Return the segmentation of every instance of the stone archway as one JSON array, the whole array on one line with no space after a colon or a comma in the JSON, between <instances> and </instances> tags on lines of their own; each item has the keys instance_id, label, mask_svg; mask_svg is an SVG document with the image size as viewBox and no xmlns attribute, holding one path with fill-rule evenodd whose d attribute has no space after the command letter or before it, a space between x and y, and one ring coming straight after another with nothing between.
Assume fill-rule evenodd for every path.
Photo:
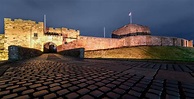
<instances>
[{"instance_id":1,"label":"stone archway","mask_svg":"<svg viewBox=\"0 0 194 99\"><path fill-rule=\"evenodd\" d=\"M55 43L51 42L48 42L44 44L44 47L43 52L48 53L56 53L57 51L57 45Z\"/></svg>"}]
</instances>

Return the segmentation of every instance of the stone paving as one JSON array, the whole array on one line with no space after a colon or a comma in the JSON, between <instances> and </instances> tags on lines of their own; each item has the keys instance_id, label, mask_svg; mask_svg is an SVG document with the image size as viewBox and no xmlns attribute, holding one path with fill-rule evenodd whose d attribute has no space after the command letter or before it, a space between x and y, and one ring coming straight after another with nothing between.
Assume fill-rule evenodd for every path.
<instances>
[{"instance_id":1,"label":"stone paving","mask_svg":"<svg viewBox=\"0 0 194 99\"><path fill-rule=\"evenodd\" d=\"M101 98L105 99L109 98L136 99L142 98L145 99L190 99L194 99L194 65L190 64L176 64L161 62L122 61L112 60L78 59L71 58L62 56L55 54L43 54L42 56L35 58L31 59L8 64L0 66L0 69L4 70L0 77L0 98L4 99L11 98L21 99L32 98L46 98L44 99L56 98L60 99L65 98L80 98L84 99Z\"/></svg>"}]
</instances>

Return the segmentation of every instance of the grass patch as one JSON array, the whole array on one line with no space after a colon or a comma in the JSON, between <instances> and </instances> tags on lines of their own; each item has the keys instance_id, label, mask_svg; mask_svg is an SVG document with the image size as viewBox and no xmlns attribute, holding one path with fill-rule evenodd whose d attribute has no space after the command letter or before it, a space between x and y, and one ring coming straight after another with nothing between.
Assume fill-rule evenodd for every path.
<instances>
[{"instance_id":1,"label":"grass patch","mask_svg":"<svg viewBox=\"0 0 194 99\"><path fill-rule=\"evenodd\" d=\"M169 60L187 61L194 61L194 48L179 47L171 46L139 46L137 47L127 47L112 49L101 50L91 51L86 51L85 54L85 58L114 58L131 59L146 59Z\"/></svg>"}]
</instances>

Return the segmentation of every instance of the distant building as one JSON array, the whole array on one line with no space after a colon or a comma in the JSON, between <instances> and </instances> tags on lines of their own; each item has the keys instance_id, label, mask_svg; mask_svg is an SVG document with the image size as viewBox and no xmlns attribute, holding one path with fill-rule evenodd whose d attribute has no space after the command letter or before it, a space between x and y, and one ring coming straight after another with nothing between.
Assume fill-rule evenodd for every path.
<instances>
[{"instance_id":1,"label":"distant building","mask_svg":"<svg viewBox=\"0 0 194 99\"><path fill-rule=\"evenodd\" d=\"M112 37L113 38L121 38L130 36L145 35L150 35L151 33L149 27L135 24L129 24L127 25L126 25L114 31L113 30Z\"/></svg>"}]
</instances>

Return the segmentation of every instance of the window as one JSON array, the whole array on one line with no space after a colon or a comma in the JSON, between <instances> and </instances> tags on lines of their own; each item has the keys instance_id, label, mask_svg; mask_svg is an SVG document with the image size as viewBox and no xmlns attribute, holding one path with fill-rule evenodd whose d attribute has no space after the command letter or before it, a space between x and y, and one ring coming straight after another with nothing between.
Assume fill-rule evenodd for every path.
<instances>
[{"instance_id":1,"label":"window","mask_svg":"<svg viewBox=\"0 0 194 99\"><path fill-rule=\"evenodd\" d=\"M34 33L34 37L38 38L36 37L38 37L38 33Z\"/></svg>"}]
</instances>

